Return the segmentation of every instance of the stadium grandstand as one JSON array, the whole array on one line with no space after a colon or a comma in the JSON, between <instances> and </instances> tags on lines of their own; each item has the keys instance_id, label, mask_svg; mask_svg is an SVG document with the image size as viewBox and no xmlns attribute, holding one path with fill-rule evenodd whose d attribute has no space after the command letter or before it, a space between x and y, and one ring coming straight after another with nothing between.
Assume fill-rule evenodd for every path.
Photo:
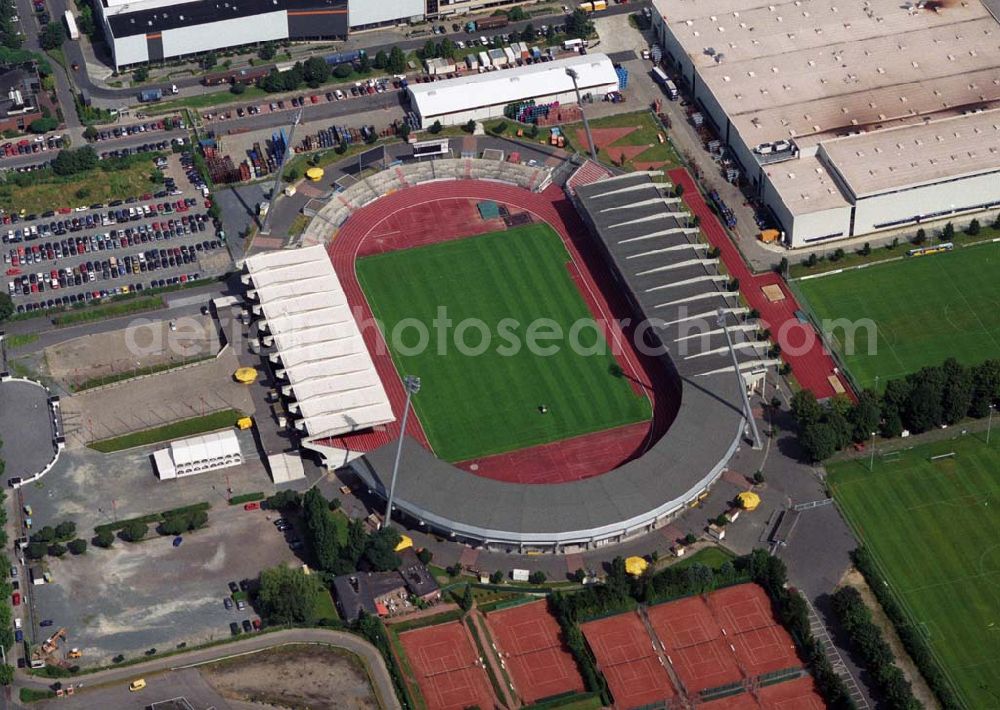
<instances>
[{"instance_id":1,"label":"stadium grandstand","mask_svg":"<svg viewBox=\"0 0 1000 710\"><path fill-rule=\"evenodd\" d=\"M696 109L724 143L752 193L770 209L790 247L803 247L919 224L992 212L1000 208L1000 12L997 0L971 0L960 2L872 0L848 4L833 0L789 0L767 4L745 0L654 0L654 28L664 51L664 65L693 99Z\"/></svg>"}]
</instances>

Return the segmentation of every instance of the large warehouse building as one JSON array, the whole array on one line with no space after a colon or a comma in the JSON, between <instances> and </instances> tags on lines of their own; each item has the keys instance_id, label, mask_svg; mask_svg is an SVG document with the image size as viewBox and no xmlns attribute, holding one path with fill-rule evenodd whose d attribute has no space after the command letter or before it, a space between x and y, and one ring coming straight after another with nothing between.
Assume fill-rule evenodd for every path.
<instances>
[{"instance_id":1,"label":"large warehouse building","mask_svg":"<svg viewBox=\"0 0 1000 710\"><path fill-rule=\"evenodd\" d=\"M618 76L610 59L605 54L589 54L543 63L429 83L411 83L408 88L411 105L426 127L439 120L444 126L464 124L471 120L477 121L503 117L505 106L522 101L534 100L536 105L551 103L576 103L573 81L567 70L573 70L577 75L577 82L581 95L602 96L618 89Z\"/></svg>"},{"instance_id":2,"label":"large warehouse building","mask_svg":"<svg viewBox=\"0 0 1000 710\"><path fill-rule=\"evenodd\" d=\"M695 101L696 107L726 144L754 193L771 209L789 246L803 247L930 221L996 210L1000 205L1000 80L1000 26L996 12L979 0L907 2L892 0L795 0L767 3L756 0L654 0L654 24L667 61Z\"/></svg>"}]
</instances>

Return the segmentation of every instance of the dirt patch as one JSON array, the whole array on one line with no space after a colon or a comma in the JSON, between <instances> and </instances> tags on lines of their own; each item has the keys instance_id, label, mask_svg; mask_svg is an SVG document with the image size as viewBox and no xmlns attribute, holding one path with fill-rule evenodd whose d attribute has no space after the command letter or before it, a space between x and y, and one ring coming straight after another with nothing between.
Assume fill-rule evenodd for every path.
<instances>
[{"instance_id":1,"label":"dirt patch","mask_svg":"<svg viewBox=\"0 0 1000 710\"><path fill-rule=\"evenodd\" d=\"M612 145L637 130L637 127L620 127L592 128L591 131L595 145L598 149L605 148ZM586 146L587 142L586 134L583 128L579 128L576 132L577 144Z\"/></svg>"},{"instance_id":2,"label":"dirt patch","mask_svg":"<svg viewBox=\"0 0 1000 710\"><path fill-rule=\"evenodd\" d=\"M358 658L350 654L320 645L293 645L233 659L201 668L202 677L225 698L250 703L255 707L307 708L311 710L337 709L352 710L377 710L378 703L372 690L366 671Z\"/></svg>"},{"instance_id":3,"label":"dirt patch","mask_svg":"<svg viewBox=\"0 0 1000 710\"><path fill-rule=\"evenodd\" d=\"M69 388L90 384L103 378L113 378L130 373L141 373L147 369L188 362L217 353L221 346L214 320L204 316L188 316L172 321L163 321L139 316L125 329L87 335L45 348L45 357L49 374Z\"/></svg>"},{"instance_id":4,"label":"dirt patch","mask_svg":"<svg viewBox=\"0 0 1000 710\"><path fill-rule=\"evenodd\" d=\"M851 586L858 590L864 602L872 612L873 621L882 631L896 659L896 664L901 670L905 678L911 683L913 694L922 707L933 710L937 710L940 706L935 696L921 675L903 646L894 628L875 597L862 574L853 568L846 572L840 582L840 586Z\"/></svg>"}]
</instances>

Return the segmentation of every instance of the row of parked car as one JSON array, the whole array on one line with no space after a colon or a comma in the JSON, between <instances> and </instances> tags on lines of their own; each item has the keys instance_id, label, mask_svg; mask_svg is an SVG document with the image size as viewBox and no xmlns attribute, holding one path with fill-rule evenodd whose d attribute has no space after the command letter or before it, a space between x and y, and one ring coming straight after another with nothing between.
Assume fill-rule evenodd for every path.
<instances>
[{"instance_id":1,"label":"row of parked car","mask_svg":"<svg viewBox=\"0 0 1000 710\"><path fill-rule=\"evenodd\" d=\"M93 140L96 142L111 140L137 134L162 130L166 127L165 119L139 124L134 124L116 127L98 131ZM170 118L172 127L182 130L185 130L185 122L179 117L174 117Z\"/></svg>"},{"instance_id":2,"label":"row of parked car","mask_svg":"<svg viewBox=\"0 0 1000 710\"><path fill-rule=\"evenodd\" d=\"M146 143L141 145L100 152L100 159L120 158L135 154L139 154L149 152L161 151L169 149L171 145L171 141L161 141L153 143ZM184 145L187 139L183 138L176 138L172 140L178 145Z\"/></svg>"},{"instance_id":3,"label":"row of parked car","mask_svg":"<svg viewBox=\"0 0 1000 710\"><path fill-rule=\"evenodd\" d=\"M31 140L27 139L23 139L17 142L8 142L0 145L0 153L4 157L11 157L61 149L64 144L64 138L60 134L47 137L39 136Z\"/></svg>"},{"instance_id":4,"label":"row of parked car","mask_svg":"<svg viewBox=\"0 0 1000 710\"><path fill-rule=\"evenodd\" d=\"M195 272L152 281L147 286L142 282L136 282L112 288L89 291L78 294L59 295L48 299L30 303L18 304L16 308L16 313L24 313L62 308L80 303L85 304L116 296L142 292L148 289L156 289L197 280L201 277L200 273Z\"/></svg>"}]
</instances>

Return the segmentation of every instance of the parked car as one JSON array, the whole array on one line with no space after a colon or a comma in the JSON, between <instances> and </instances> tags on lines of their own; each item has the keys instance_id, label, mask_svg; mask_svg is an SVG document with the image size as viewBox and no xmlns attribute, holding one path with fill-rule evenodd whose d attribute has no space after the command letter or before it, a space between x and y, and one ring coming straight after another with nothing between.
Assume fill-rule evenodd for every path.
<instances>
[{"instance_id":1,"label":"parked car","mask_svg":"<svg viewBox=\"0 0 1000 710\"><path fill-rule=\"evenodd\" d=\"M40 622L40 627L49 627L53 625L53 620L49 619L45 619Z\"/></svg>"},{"instance_id":2,"label":"parked car","mask_svg":"<svg viewBox=\"0 0 1000 710\"><path fill-rule=\"evenodd\" d=\"M231 622L229 625L232 635L239 635L240 631L239 623L235 622Z\"/></svg>"},{"instance_id":3,"label":"parked car","mask_svg":"<svg viewBox=\"0 0 1000 710\"><path fill-rule=\"evenodd\" d=\"M242 600L237 600L236 605L238 610L243 611L246 607L246 603Z\"/></svg>"},{"instance_id":4,"label":"parked car","mask_svg":"<svg viewBox=\"0 0 1000 710\"><path fill-rule=\"evenodd\" d=\"M252 631L253 627L249 619L245 619L242 623L243 628L244 632L249 633Z\"/></svg>"},{"instance_id":5,"label":"parked car","mask_svg":"<svg viewBox=\"0 0 1000 710\"><path fill-rule=\"evenodd\" d=\"M249 502L244 505L244 510L248 511L259 510L261 506L259 502Z\"/></svg>"},{"instance_id":6,"label":"parked car","mask_svg":"<svg viewBox=\"0 0 1000 710\"><path fill-rule=\"evenodd\" d=\"M226 597L225 599L224 597L224 605L226 610L232 610L233 606L233 602L231 598L230 597Z\"/></svg>"},{"instance_id":7,"label":"parked car","mask_svg":"<svg viewBox=\"0 0 1000 710\"><path fill-rule=\"evenodd\" d=\"M231 581L228 583L228 587L231 593L235 593L239 591L239 587L237 583L235 581Z\"/></svg>"}]
</instances>

